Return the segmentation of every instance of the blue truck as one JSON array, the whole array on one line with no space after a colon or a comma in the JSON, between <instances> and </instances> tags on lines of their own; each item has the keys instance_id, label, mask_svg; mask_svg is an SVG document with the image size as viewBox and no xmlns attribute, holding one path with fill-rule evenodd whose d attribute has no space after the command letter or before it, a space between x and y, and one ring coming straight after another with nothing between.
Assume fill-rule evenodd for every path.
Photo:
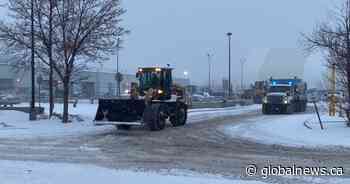
<instances>
[{"instance_id":1,"label":"blue truck","mask_svg":"<svg viewBox=\"0 0 350 184\"><path fill-rule=\"evenodd\" d=\"M307 107L307 84L301 79L296 77L289 79L276 79L272 78L266 83L268 83L266 95L263 99L262 110L263 114L269 114L276 113L283 114L281 113L291 114L295 112L305 112Z\"/></svg>"}]
</instances>

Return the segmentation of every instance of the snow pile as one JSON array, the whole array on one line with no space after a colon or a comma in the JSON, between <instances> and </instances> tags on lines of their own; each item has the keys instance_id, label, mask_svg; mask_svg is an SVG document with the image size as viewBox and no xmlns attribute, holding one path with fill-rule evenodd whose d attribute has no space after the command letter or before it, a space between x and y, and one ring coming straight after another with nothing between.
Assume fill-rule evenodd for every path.
<instances>
[{"instance_id":1,"label":"snow pile","mask_svg":"<svg viewBox=\"0 0 350 184\"><path fill-rule=\"evenodd\" d=\"M100 127L94 126L92 121L76 122L67 124L63 124L60 120L43 120L31 122L28 121L29 115L25 113L21 112L13 111L0 111L0 138L14 138L12 139L21 138L33 138L50 137L73 136L78 136L86 134L97 134L102 133L116 129L110 126Z\"/></svg>"},{"instance_id":2,"label":"snow pile","mask_svg":"<svg viewBox=\"0 0 350 184\"><path fill-rule=\"evenodd\" d=\"M232 126L224 127L223 131L227 134L233 136L267 144L276 144L299 147L308 147L337 146L350 147L350 128L347 128L343 118L335 117L331 117L324 115L321 117L325 129L321 130L319 122L316 114L295 114L293 115L289 115L283 116L279 115L265 116L247 121L236 126Z\"/></svg>"},{"instance_id":3,"label":"snow pile","mask_svg":"<svg viewBox=\"0 0 350 184\"><path fill-rule=\"evenodd\" d=\"M96 114L97 110L97 104L83 103L78 103L76 108L73 107L73 104L69 104L69 110L70 114L74 115L78 115L83 118L87 120L92 121L94 118ZM54 108L54 112L60 114L64 113L63 112L63 104L55 104ZM48 103L45 103L41 104L41 107L44 107L46 115L47 114L49 113L49 105ZM28 104L24 104L21 104L21 106L28 106Z\"/></svg>"},{"instance_id":4,"label":"snow pile","mask_svg":"<svg viewBox=\"0 0 350 184\"><path fill-rule=\"evenodd\" d=\"M22 184L26 183L31 184L76 184L80 183L85 184L94 184L98 183L109 184L121 183L134 184L147 183L166 184L244 184L264 184L263 182L251 181L233 180L225 179L219 176L209 175L204 176L199 174L187 175L177 174L173 175L150 172L119 171L89 165L44 163L34 162L8 161L0 161L0 173L1 183L6 184Z\"/></svg>"}]
</instances>

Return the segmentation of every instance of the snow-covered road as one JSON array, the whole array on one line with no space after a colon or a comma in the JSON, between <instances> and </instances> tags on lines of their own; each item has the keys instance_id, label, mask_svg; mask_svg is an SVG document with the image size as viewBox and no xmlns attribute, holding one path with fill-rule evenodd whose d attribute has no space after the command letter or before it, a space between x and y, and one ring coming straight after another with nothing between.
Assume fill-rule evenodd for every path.
<instances>
[{"instance_id":1,"label":"snow-covered road","mask_svg":"<svg viewBox=\"0 0 350 184\"><path fill-rule=\"evenodd\" d=\"M14 164L14 171L6 174L11 176L21 176L15 179L22 179L21 170L27 170L27 163L38 164L32 176L43 171L39 167L46 168L50 167L65 169L65 167L85 168L86 164L91 166L93 170L104 168L108 168L108 172L111 177L119 178L120 171L128 172L135 178L142 178L143 174L151 176L162 181L167 182L171 175L179 175L176 172L167 173L165 178L158 178L165 175L158 171L181 171L190 170L200 174L195 177L179 176L181 183L191 182L206 183L210 181L226 182L227 179L258 180L267 183L297 184L312 183L323 184L334 183L344 183L345 180L332 180L328 178L310 177L306 178L300 177L284 177L280 176L264 179L258 176L249 178L245 173L245 169L249 164L254 164L260 168L264 167L268 164L274 164L306 166L314 165L321 166L341 166L345 168L345 174L349 176L350 167L349 150L343 150L339 152L332 150L317 150L269 145L238 138L233 138L222 132L222 127L245 124L250 124L259 119L265 122L281 120L287 116L263 116L257 108L252 106L244 108L195 110L190 112L189 124L183 127L167 127L164 131L156 132L149 132L140 127L136 127L130 131L117 131L112 126L110 131L95 133L79 132L80 136L39 137L31 135L29 140L25 136L20 139L13 139L9 137L0 138L0 160L22 160ZM11 171L10 163L0 162L0 169ZM145 171L142 173L134 173L134 169ZM205 173L215 174L214 177L207 177ZM217 174L224 176L226 179L216 177ZM236 184L238 180L228 180ZM59 166L62 163L70 163L67 165ZM40 175L48 175L52 173L45 173ZM69 132L69 128L64 128L67 132ZM15 180L14 184L19 183ZM92 115L86 114L87 117ZM61 133L57 135L65 135Z\"/></svg>"},{"instance_id":2,"label":"snow-covered road","mask_svg":"<svg viewBox=\"0 0 350 184\"><path fill-rule=\"evenodd\" d=\"M53 120L42 120L34 122L28 121L28 114L22 112L12 111L0 111L0 138L22 139L35 138L53 138L90 135L97 135L107 133L112 133L116 131L115 126L94 126L93 120L96 114L97 104L78 104L77 108L71 107L71 114L78 115L86 121L80 122L75 122L67 124L62 124L59 119ZM255 105L242 107L239 106L226 108L199 109L189 110L188 124L195 123L214 118L231 116L259 110L259 106ZM57 113L62 113L62 105L57 104L55 108ZM48 108L48 104L42 104L47 111Z\"/></svg>"},{"instance_id":3,"label":"snow-covered road","mask_svg":"<svg viewBox=\"0 0 350 184\"><path fill-rule=\"evenodd\" d=\"M0 179L1 184L95 184L99 183L108 184L141 184L139 183L148 184L264 184L263 182L226 179L220 176L198 174L188 171L174 171L152 172L131 171L125 170L118 170L108 169L91 165L46 163L34 162L12 161L0 161Z\"/></svg>"}]
</instances>

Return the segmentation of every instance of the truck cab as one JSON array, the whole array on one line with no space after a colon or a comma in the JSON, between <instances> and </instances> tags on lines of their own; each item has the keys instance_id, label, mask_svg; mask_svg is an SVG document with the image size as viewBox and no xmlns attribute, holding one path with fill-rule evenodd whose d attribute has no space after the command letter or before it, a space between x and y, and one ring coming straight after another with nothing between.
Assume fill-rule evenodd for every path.
<instances>
[{"instance_id":1,"label":"truck cab","mask_svg":"<svg viewBox=\"0 0 350 184\"><path fill-rule=\"evenodd\" d=\"M306 93L307 85L301 79L296 78L292 79L270 79L269 84L266 95L263 100L263 114L278 113L286 113L290 114L296 112L302 112L306 110L307 98Z\"/></svg>"}]
</instances>

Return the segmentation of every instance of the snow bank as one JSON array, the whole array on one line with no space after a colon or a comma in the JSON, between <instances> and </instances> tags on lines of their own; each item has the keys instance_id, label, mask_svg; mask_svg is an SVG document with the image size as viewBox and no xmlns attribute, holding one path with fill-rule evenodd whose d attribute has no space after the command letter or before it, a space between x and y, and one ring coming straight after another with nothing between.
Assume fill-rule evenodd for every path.
<instances>
[{"instance_id":1,"label":"snow bank","mask_svg":"<svg viewBox=\"0 0 350 184\"><path fill-rule=\"evenodd\" d=\"M78 115L84 118L84 119L91 120L91 122L94 118L96 114L97 110L97 104L83 103L78 103L76 108L73 107L73 104L69 104L69 110L70 114L73 114ZM54 108L54 112L61 114L63 113L63 104L55 104ZM49 105L48 103L44 103L40 105L45 108L45 113L49 114ZM28 106L28 104L21 104L21 106Z\"/></svg>"},{"instance_id":2,"label":"snow bank","mask_svg":"<svg viewBox=\"0 0 350 184\"><path fill-rule=\"evenodd\" d=\"M324 123L325 130L321 130L316 114L295 114L285 116L281 115L263 116L235 126L228 126L223 128L223 131L227 134L236 138L238 137L266 144L277 144L298 147L320 147L339 146L350 147L350 128L347 128L344 122L344 119L337 117L331 117L324 115L321 118ZM304 125L305 122L307 126Z\"/></svg>"},{"instance_id":3,"label":"snow bank","mask_svg":"<svg viewBox=\"0 0 350 184\"><path fill-rule=\"evenodd\" d=\"M32 162L10 161L0 161L0 173L1 183L6 184L76 184L80 183L85 184L94 184L98 183L109 184L123 183L132 184L138 184L142 183L146 184L150 183L159 184L233 184L264 184L261 182L251 181L233 180L225 179L219 176L210 175L188 174L185 175L175 173L173 175L150 172L120 171L103 168L87 165L60 164Z\"/></svg>"},{"instance_id":4,"label":"snow bank","mask_svg":"<svg viewBox=\"0 0 350 184\"><path fill-rule=\"evenodd\" d=\"M60 120L43 120L31 122L28 121L29 115L25 113L21 112L13 111L0 111L0 138L10 138L14 139L31 138L51 137L72 136L77 136L87 134L96 134L103 133L116 129L112 126L98 127L94 126L92 121L76 122L67 124L63 124Z\"/></svg>"}]
</instances>

